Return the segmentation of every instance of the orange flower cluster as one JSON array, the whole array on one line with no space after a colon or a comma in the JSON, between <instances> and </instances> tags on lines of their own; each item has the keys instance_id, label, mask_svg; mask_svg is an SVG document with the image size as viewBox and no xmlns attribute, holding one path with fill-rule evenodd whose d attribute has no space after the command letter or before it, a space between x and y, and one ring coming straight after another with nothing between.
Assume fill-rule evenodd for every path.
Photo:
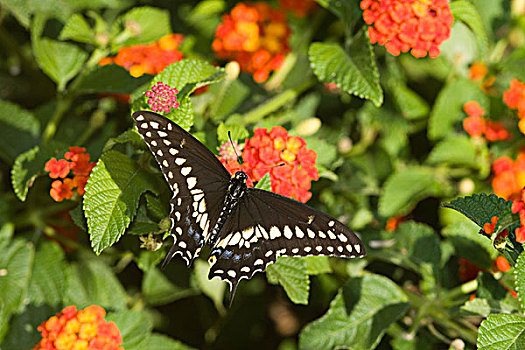
<instances>
[{"instance_id":1,"label":"orange flower cluster","mask_svg":"<svg viewBox=\"0 0 525 350\"><path fill-rule=\"evenodd\" d=\"M84 195L84 188L90 175L91 171L96 164L95 162L90 162L90 157L89 153L85 153L86 149L82 147L69 147L69 151L64 154L64 159L57 160L55 157L51 158L45 165L44 170L49 173L50 178L54 179L58 179L53 182L50 192L51 197L56 201L61 201L65 199L71 199L73 196L73 191L76 187L78 195ZM71 170L73 174L73 178L67 178Z\"/></svg>"},{"instance_id":2,"label":"orange flower cluster","mask_svg":"<svg viewBox=\"0 0 525 350\"><path fill-rule=\"evenodd\" d=\"M385 226L385 230L388 232L392 232L396 231L400 224L404 221L405 221L405 218L400 216L401 217L392 217L388 218Z\"/></svg>"},{"instance_id":3,"label":"orange flower cluster","mask_svg":"<svg viewBox=\"0 0 525 350\"><path fill-rule=\"evenodd\" d=\"M485 111L476 101L469 101L464 104L463 108L468 117L463 120L463 127L471 137L479 137L484 134L486 139L489 141L496 141L505 140L510 137L510 133L505 128L502 123L483 118Z\"/></svg>"},{"instance_id":4,"label":"orange flower cluster","mask_svg":"<svg viewBox=\"0 0 525 350\"><path fill-rule=\"evenodd\" d=\"M506 199L515 199L519 198L521 191L525 185L525 152L520 152L517 157L516 161L514 161L508 157L501 157L495 160L492 166L494 176L492 180L492 186L495 194Z\"/></svg>"},{"instance_id":5,"label":"orange flower cluster","mask_svg":"<svg viewBox=\"0 0 525 350\"><path fill-rule=\"evenodd\" d=\"M254 2L252 3L239 3L227 14L222 17L222 21L217 28L212 46L218 58L237 61L243 71L253 74L253 78L257 83L266 81L271 71L278 70L284 61L285 55L289 52L288 39L290 31L283 13L273 9L265 2Z\"/></svg>"},{"instance_id":6,"label":"orange flower cluster","mask_svg":"<svg viewBox=\"0 0 525 350\"><path fill-rule=\"evenodd\" d=\"M525 243L525 189L521 189L521 197L513 201L512 208L512 213L514 214L518 213L520 220L520 227L515 230L516 241L519 243Z\"/></svg>"},{"instance_id":7,"label":"orange flower cluster","mask_svg":"<svg viewBox=\"0 0 525 350\"><path fill-rule=\"evenodd\" d=\"M360 6L363 11L363 19L369 25L368 32L371 43L384 45L388 52L397 57L401 52L410 52L415 57L424 57L428 54L432 59L440 55L439 45L450 37L450 29L454 21L448 0L362 0Z\"/></svg>"},{"instance_id":8,"label":"orange flower cluster","mask_svg":"<svg viewBox=\"0 0 525 350\"><path fill-rule=\"evenodd\" d=\"M506 258L502 256L498 256L495 261L495 264L498 270L502 272L506 272L510 270L511 269L511 265L510 264Z\"/></svg>"},{"instance_id":9,"label":"orange flower cluster","mask_svg":"<svg viewBox=\"0 0 525 350\"><path fill-rule=\"evenodd\" d=\"M76 306L69 306L65 308L58 314L45 321L37 328L42 334L42 340L32 350L119 350L123 350L122 343L122 338L119 330L114 322L106 322L104 318L107 312L101 307L97 305L91 305L82 310L77 311Z\"/></svg>"},{"instance_id":10,"label":"orange flower cluster","mask_svg":"<svg viewBox=\"0 0 525 350\"><path fill-rule=\"evenodd\" d=\"M314 11L317 7L317 3L313 0L278 0L280 7L286 11L292 12L295 16L299 18L303 18L307 16Z\"/></svg>"},{"instance_id":11,"label":"orange flower cluster","mask_svg":"<svg viewBox=\"0 0 525 350\"><path fill-rule=\"evenodd\" d=\"M475 62L470 66L469 71L469 79L473 81L480 81L485 77L488 72L488 69L486 65L482 62Z\"/></svg>"},{"instance_id":12,"label":"orange flower cluster","mask_svg":"<svg viewBox=\"0 0 525 350\"><path fill-rule=\"evenodd\" d=\"M167 66L182 59L183 55L178 49L184 37L180 34L169 34L161 38L156 42L146 45L136 45L128 47L122 47L115 57L107 57L102 59L99 63L100 65L115 64L123 67L128 70L131 76L135 77L139 77L145 74L157 75Z\"/></svg>"},{"instance_id":13,"label":"orange flower cluster","mask_svg":"<svg viewBox=\"0 0 525 350\"><path fill-rule=\"evenodd\" d=\"M516 79L512 79L510 84L510 88L505 91L503 95L503 100L507 106L511 109L518 109L518 116L520 119L518 126L521 132L525 135L525 84Z\"/></svg>"},{"instance_id":14,"label":"orange flower cluster","mask_svg":"<svg viewBox=\"0 0 525 350\"><path fill-rule=\"evenodd\" d=\"M250 182L259 181L265 174L269 172L273 192L296 200L305 203L313 196L309 191L311 187L311 181L319 180L319 173L315 166L317 155L315 151L307 148L305 140L300 137L288 135L287 131L282 127L276 125L269 133L266 128L259 128L254 130L254 136L246 140L242 156L244 162L241 166L236 159L219 158L223 164L232 174L241 169L248 174Z\"/></svg>"}]
</instances>

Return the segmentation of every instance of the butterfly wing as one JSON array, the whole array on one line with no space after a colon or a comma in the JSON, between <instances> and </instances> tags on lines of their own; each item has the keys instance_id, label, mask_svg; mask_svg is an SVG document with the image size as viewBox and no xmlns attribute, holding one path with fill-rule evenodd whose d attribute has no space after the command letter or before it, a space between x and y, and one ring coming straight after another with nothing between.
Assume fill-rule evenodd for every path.
<instances>
[{"instance_id":1,"label":"butterfly wing","mask_svg":"<svg viewBox=\"0 0 525 350\"><path fill-rule=\"evenodd\" d=\"M208 278L218 277L228 282L232 291L231 298L239 281L244 278L249 280L257 271L264 271L268 264L275 262L278 256L300 256L323 255L352 258L366 256L365 247L355 233L337 220L304 204L267 191L251 188L241 199L238 205L225 223L218 240L210 255L209 261L212 265Z\"/></svg>"},{"instance_id":2,"label":"butterfly wing","mask_svg":"<svg viewBox=\"0 0 525 350\"><path fill-rule=\"evenodd\" d=\"M189 266L198 255L217 219L221 210L229 181L230 175L217 158L200 142L189 133L168 119L156 113L145 111L139 111L132 114L138 130L156 159L173 193L170 203L171 234L174 239L174 243L164 261L163 267L176 255L180 254Z\"/></svg>"}]
</instances>

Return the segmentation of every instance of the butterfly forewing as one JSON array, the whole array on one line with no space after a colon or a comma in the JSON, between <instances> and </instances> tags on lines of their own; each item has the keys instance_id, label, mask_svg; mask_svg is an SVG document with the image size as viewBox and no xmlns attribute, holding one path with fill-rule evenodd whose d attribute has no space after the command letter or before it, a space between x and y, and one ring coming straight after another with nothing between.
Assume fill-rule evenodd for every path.
<instances>
[{"instance_id":1,"label":"butterfly forewing","mask_svg":"<svg viewBox=\"0 0 525 350\"><path fill-rule=\"evenodd\" d=\"M230 177L227 171L213 154L201 143L190 134L168 119L151 112L140 111L133 114L137 128L160 166L162 172L172 191L170 218L172 223L170 232L174 239L174 243L164 262L165 265L175 255L180 254L188 265L199 255L201 248L214 225L221 210Z\"/></svg>"},{"instance_id":2,"label":"butterfly forewing","mask_svg":"<svg viewBox=\"0 0 525 350\"><path fill-rule=\"evenodd\" d=\"M250 279L256 271L264 271L267 265L276 261L278 256L301 256L322 255L354 258L366 255L365 248L358 237L344 225L335 219L308 206L273 193L257 189L249 189L228 219L215 246L212 250L209 261L213 264L209 274L209 278L218 277L229 282L233 291L242 278Z\"/></svg>"}]
</instances>

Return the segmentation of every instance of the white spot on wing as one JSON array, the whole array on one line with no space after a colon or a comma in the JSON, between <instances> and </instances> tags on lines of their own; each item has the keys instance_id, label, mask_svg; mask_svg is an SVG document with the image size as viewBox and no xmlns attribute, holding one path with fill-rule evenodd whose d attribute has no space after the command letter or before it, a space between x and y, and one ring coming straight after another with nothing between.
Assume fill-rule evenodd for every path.
<instances>
[{"instance_id":1,"label":"white spot on wing","mask_svg":"<svg viewBox=\"0 0 525 350\"><path fill-rule=\"evenodd\" d=\"M284 236L288 239L291 239L293 237L293 233L287 224L284 228L283 232Z\"/></svg>"},{"instance_id":2,"label":"white spot on wing","mask_svg":"<svg viewBox=\"0 0 525 350\"><path fill-rule=\"evenodd\" d=\"M236 232L230 239L228 243L230 245L237 245L241 239L241 234L240 232Z\"/></svg>"},{"instance_id":3,"label":"white spot on wing","mask_svg":"<svg viewBox=\"0 0 525 350\"><path fill-rule=\"evenodd\" d=\"M233 270L229 270L227 273L230 277L235 278L236 276L236 272Z\"/></svg>"},{"instance_id":4,"label":"white spot on wing","mask_svg":"<svg viewBox=\"0 0 525 350\"><path fill-rule=\"evenodd\" d=\"M143 121L144 120L144 116L142 115L140 115L136 117L136 120L139 121Z\"/></svg>"},{"instance_id":5,"label":"white spot on wing","mask_svg":"<svg viewBox=\"0 0 525 350\"><path fill-rule=\"evenodd\" d=\"M184 176L186 176L190 173L192 168L190 167L183 167L181 170L181 174Z\"/></svg>"},{"instance_id":6,"label":"white spot on wing","mask_svg":"<svg viewBox=\"0 0 525 350\"><path fill-rule=\"evenodd\" d=\"M194 188L196 184L196 178L194 177L191 177L187 178L188 187L190 190Z\"/></svg>"},{"instance_id":7,"label":"white spot on wing","mask_svg":"<svg viewBox=\"0 0 525 350\"><path fill-rule=\"evenodd\" d=\"M160 138L161 137L166 137L167 135L167 133L162 131L157 131L157 132Z\"/></svg>"},{"instance_id":8,"label":"white spot on wing","mask_svg":"<svg viewBox=\"0 0 525 350\"><path fill-rule=\"evenodd\" d=\"M270 229L270 237L271 239L275 239L281 236L281 232L280 231L276 226L272 226Z\"/></svg>"},{"instance_id":9,"label":"white spot on wing","mask_svg":"<svg viewBox=\"0 0 525 350\"><path fill-rule=\"evenodd\" d=\"M151 121L150 124L154 129L158 129L159 128L159 124L156 122Z\"/></svg>"},{"instance_id":10,"label":"white spot on wing","mask_svg":"<svg viewBox=\"0 0 525 350\"><path fill-rule=\"evenodd\" d=\"M342 233L338 235L339 240L343 241L341 242L346 242L348 241L347 237L343 234Z\"/></svg>"},{"instance_id":11,"label":"white spot on wing","mask_svg":"<svg viewBox=\"0 0 525 350\"><path fill-rule=\"evenodd\" d=\"M309 238L313 239L314 237L315 239L315 234L312 230L308 228L307 231Z\"/></svg>"},{"instance_id":12,"label":"white spot on wing","mask_svg":"<svg viewBox=\"0 0 525 350\"><path fill-rule=\"evenodd\" d=\"M176 158L175 161L176 164L180 166L181 165L185 163L186 161L186 159L182 158Z\"/></svg>"},{"instance_id":13,"label":"white spot on wing","mask_svg":"<svg viewBox=\"0 0 525 350\"><path fill-rule=\"evenodd\" d=\"M304 236L304 232L297 226L295 227L296 235L299 238L303 238Z\"/></svg>"},{"instance_id":14,"label":"white spot on wing","mask_svg":"<svg viewBox=\"0 0 525 350\"><path fill-rule=\"evenodd\" d=\"M254 265L263 265L264 261L261 259L257 259L256 261L255 259Z\"/></svg>"}]
</instances>

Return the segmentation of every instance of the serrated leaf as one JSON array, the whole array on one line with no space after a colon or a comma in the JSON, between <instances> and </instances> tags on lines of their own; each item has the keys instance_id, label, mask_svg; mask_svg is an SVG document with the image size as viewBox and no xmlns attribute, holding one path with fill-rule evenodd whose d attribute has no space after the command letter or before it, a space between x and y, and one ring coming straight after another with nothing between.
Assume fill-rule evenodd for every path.
<instances>
[{"instance_id":1,"label":"serrated leaf","mask_svg":"<svg viewBox=\"0 0 525 350\"><path fill-rule=\"evenodd\" d=\"M342 47L337 44L329 43L314 43L310 45L309 52L309 57L313 71L320 81L327 83L333 83L346 92L362 98L371 100L376 106L380 106L383 101L383 93L379 81L379 74L374 60L374 56L369 42L364 30L361 30L354 39L347 52Z\"/></svg>"},{"instance_id":2,"label":"serrated leaf","mask_svg":"<svg viewBox=\"0 0 525 350\"><path fill-rule=\"evenodd\" d=\"M190 129L194 122L194 118L193 107L191 100L189 96L181 101L179 107L175 110L166 115L165 116L180 126L187 131Z\"/></svg>"},{"instance_id":3,"label":"serrated leaf","mask_svg":"<svg viewBox=\"0 0 525 350\"><path fill-rule=\"evenodd\" d=\"M448 203L443 203L443 206L449 208L453 209L461 213L477 224L482 229L485 223L490 223L493 216L499 217L498 226L499 228L503 222L508 225L503 226L503 229L514 222L513 216L511 210L512 202L498 197L494 194L488 195L484 193L470 196L458 198Z\"/></svg>"},{"instance_id":4,"label":"serrated leaf","mask_svg":"<svg viewBox=\"0 0 525 350\"><path fill-rule=\"evenodd\" d=\"M327 256L308 256L303 259L306 265L306 268L308 275L314 275L326 273L331 273L332 271L329 260Z\"/></svg>"},{"instance_id":5,"label":"serrated leaf","mask_svg":"<svg viewBox=\"0 0 525 350\"><path fill-rule=\"evenodd\" d=\"M301 258L285 257L280 257L274 264L267 266L266 274L269 282L273 284L280 284L284 289L291 301L297 304L307 304L310 284L305 263Z\"/></svg>"},{"instance_id":6,"label":"serrated leaf","mask_svg":"<svg viewBox=\"0 0 525 350\"><path fill-rule=\"evenodd\" d=\"M379 214L385 217L398 216L406 214L412 210L420 200L428 197L437 196L437 197L449 194L451 190L449 185L438 179L435 172L431 170L417 167L407 167L391 175L385 183L379 201Z\"/></svg>"},{"instance_id":7,"label":"serrated leaf","mask_svg":"<svg viewBox=\"0 0 525 350\"><path fill-rule=\"evenodd\" d=\"M243 142L249 136L249 132L244 126L235 124L230 124L226 125L221 122L217 129L217 133L218 139L221 144L229 141L228 132L230 132L233 141L239 140L237 141Z\"/></svg>"},{"instance_id":8,"label":"serrated leaf","mask_svg":"<svg viewBox=\"0 0 525 350\"><path fill-rule=\"evenodd\" d=\"M16 195L21 201L25 201L29 188L38 175L43 174L45 163L53 157L60 157L67 151L66 147L60 144L54 143L48 143L48 144L36 147L19 155L15 161L12 169L11 170L11 182Z\"/></svg>"},{"instance_id":9,"label":"serrated leaf","mask_svg":"<svg viewBox=\"0 0 525 350\"><path fill-rule=\"evenodd\" d=\"M142 281L142 291L146 300L150 305L155 306L164 305L194 293L193 291L181 288L176 286L168 280L160 270L156 268L152 268L145 271L144 277Z\"/></svg>"},{"instance_id":10,"label":"serrated leaf","mask_svg":"<svg viewBox=\"0 0 525 350\"><path fill-rule=\"evenodd\" d=\"M465 102L473 100L477 101L485 110L489 110L489 101L488 97L478 86L475 82L463 78L459 78L451 81L441 90L432 109L429 120L428 137L433 140L439 139L454 133L456 128L456 123L460 122L465 116L462 108Z\"/></svg>"},{"instance_id":11,"label":"serrated leaf","mask_svg":"<svg viewBox=\"0 0 525 350\"><path fill-rule=\"evenodd\" d=\"M66 40L70 39L75 41L87 43L96 43L96 40L93 29L92 29L82 15L77 13L72 15L67 21L59 36L59 40Z\"/></svg>"},{"instance_id":12,"label":"serrated leaf","mask_svg":"<svg viewBox=\"0 0 525 350\"><path fill-rule=\"evenodd\" d=\"M156 334L154 333L150 336L149 336L144 349L153 350L195 350L195 349L178 341L161 334Z\"/></svg>"},{"instance_id":13,"label":"serrated leaf","mask_svg":"<svg viewBox=\"0 0 525 350\"><path fill-rule=\"evenodd\" d=\"M146 349L145 345L147 342L153 328L151 321L143 313L139 312L126 310L114 313L110 313L107 317L107 321L114 321L120 331L123 341L122 347L127 350L139 350Z\"/></svg>"},{"instance_id":14,"label":"serrated leaf","mask_svg":"<svg viewBox=\"0 0 525 350\"><path fill-rule=\"evenodd\" d=\"M477 40L480 57L484 57L488 49L488 40L480 15L475 7L471 2L463 0L455 1L450 3L450 8L455 19L464 22L474 33Z\"/></svg>"},{"instance_id":15,"label":"serrated leaf","mask_svg":"<svg viewBox=\"0 0 525 350\"><path fill-rule=\"evenodd\" d=\"M479 156L480 151L477 151L471 139L465 135L453 135L439 142L432 150L427 159L428 164L446 164L454 166L463 166L478 169L481 167L479 163L483 161Z\"/></svg>"},{"instance_id":16,"label":"serrated leaf","mask_svg":"<svg viewBox=\"0 0 525 350\"><path fill-rule=\"evenodd\" d=\"M65 256L63 251L57 243L53 242L45 242L36 250L35 261L28 296L31 302L36 305L46 304L55 306L61 304L63 300L66 287L66 269Z\"/></svg>"},{"instance_id":17,"label":"serrated leaf","mask_svg":"<svg viewBox=\"0 0 525 350\"><path fill-rule=\"evenodd\" d=\"M128 157L116 151L107 151L99 160L92 173L85 188L83 205L93 250L98 254L104 249L110 246L119 240L135 215L140 197L146 191L156 192L152 183L145 172L140 168Z\"/></svg>"},{"instance_id":18,"label":"serrated leaf","mask_svg":"<svg viewBox=\"0 0 525 350\"><path fill-rule=\"evenodd\" d=\"M29 134L33 137L37 137L40 132L40 123L30 111L24 109L18 105L8 101L0 100L0 121L18 130Z\"/></svg>"},{"instance_id":19,"label":"serrated leaf","mask_svg":"<svg viewBox=\"0 0 525 350\"><path fill-rule=\"evenodd\" d=\"M181 94L183 89L187 85L191 85L190 91L186 91L186 95L200 87L221 80L224 75L224 69L219 67L215 67L205 61L197 59L184 59L167 66L162 72L155 76L151 84L151 87L158 82L162 82L176 88Z\"/></svg>"},{"instance_id":20,"label":"serrated leaf","mask_svg":"<svg viewBox=\"0 0 525 350\"><path fill-rule=\"evenodd\" d=\"M143 7L136 7L131 10L119 18L123 25L128 26L132 26L139 35L133 36L123 42L119 43L115 48L122 46L129 46L150 43L160 38L165 35L172 33L170 21L170 15L168 11L158 8L145 6Z\"/></svg>"},{"instance_id":21,"label":"serrated leaf","mask_svg":"<svg viewBox=\"0 0 525 350\"><path fill-rule=\"evenodd\" d=\"M225 291L226 283L220 279L216 279L209 280L208 277L209 269L209 265L205 262L201 260L196 260L194 272L192 277L194 278L196 286L201 290L203 294L209 297L214 303L218 310L224 310L223 302Z\"/></svg>"},{"instance_id":22,"label":"serrated leaf","mask_svg":"<svg viewBox=\"0 0 525 350\"><path fill-rule=\"evenodd\" d=\"M517 261L514 269L515 285L515 289L518 295L520 303L522 309L525 310L525 254L522 253L519 257Z\"/></svg>"},{"instance_id":23,"label":"serrated leaf","mask_svg":"<svg viewBox=\"0 0 525 350\"><path fill-rule=\"evenodd\" d=\"M51 79L57 83L59 92L64 90L67 82L79 73L88 56L86 52L74 45L45 38L41 38L33 42L33 51L40 67Z\"/></svg>"},{"instance_id":24,"label":"serrated leaf","mask_svg":"<svg viewBox=\"0 0 525 350\"><path fill-rule=\"evenodd\" d=\"M79 82L74 87L75 91L86 93L118 93L129 94L131 93L151 80L151 76L145 75L136 78L131 76L127 70L122 67L111 64L110 65L98 66L89 71L87 74L83 75Z\"/></svg>"},{"instance_id":25,"label":"serrated leaf","mask_svg":"<svg viewBox=\"0 0 525 350\"><path fill-rule=\"evenodd\" d=\"M481 323L478 333L477 344L478 350L519 350L525 348L525 319L523 316L507 314L499 314L495 315L489 315L486 320Z\"/></svg>"},{"instance_id":26,"label":"serrated leaf","mask_svg":"<svg viewBox=\"0 0 525 350\"><path fill-rule=\"evenodd\" d=\"M302 331L299 338L299 349L329 349L349 347L355 350L373 349L378 344L387 328L406 312L409 306L402 291L395 283L383 276L368 274L360 278L351 278L347 284L341 289L330 305L328 312L319 319L307 325Z\"/></svg>"},{"instance_id":27,"label":"serrated leaf","mask_svg":"<svg viewBox=\"0 0 525 350\"><path fill-rule=\"evenodd\" d=\"M472 300L467 301L461 308L461 310L466 312L470 314L473 314L478 315L482 317L487 317L491 312L491 306L489 305L489 301L486 299L477 297Z\"/></svg>"},{"instance_id":28,"label":"serrated leaf","mask_svg":"<svg viewBox=\"0 0 525 350\"><path fill-rule=\"evenodd\" d=\"M100 260L94 260L94 257L90 257L90 259L79 263L72 263L67 272L67 287L64 304L75 304L79 309L93 304L97 304L105 308L116 310L126 309L127 296L121 284L109 266Z\"/></svg>"},{"instance_id":29,"label":"serrated leaf","mask_svg":"<svg viewBox=\"0 0 525 350\"><path fill-rule=\"evenodd\" d=\"M266 173L257 183L255 187L255 188L262 189L267 191L271 191L271 179L269 173Z\"/></svg>"}]
</instances>

